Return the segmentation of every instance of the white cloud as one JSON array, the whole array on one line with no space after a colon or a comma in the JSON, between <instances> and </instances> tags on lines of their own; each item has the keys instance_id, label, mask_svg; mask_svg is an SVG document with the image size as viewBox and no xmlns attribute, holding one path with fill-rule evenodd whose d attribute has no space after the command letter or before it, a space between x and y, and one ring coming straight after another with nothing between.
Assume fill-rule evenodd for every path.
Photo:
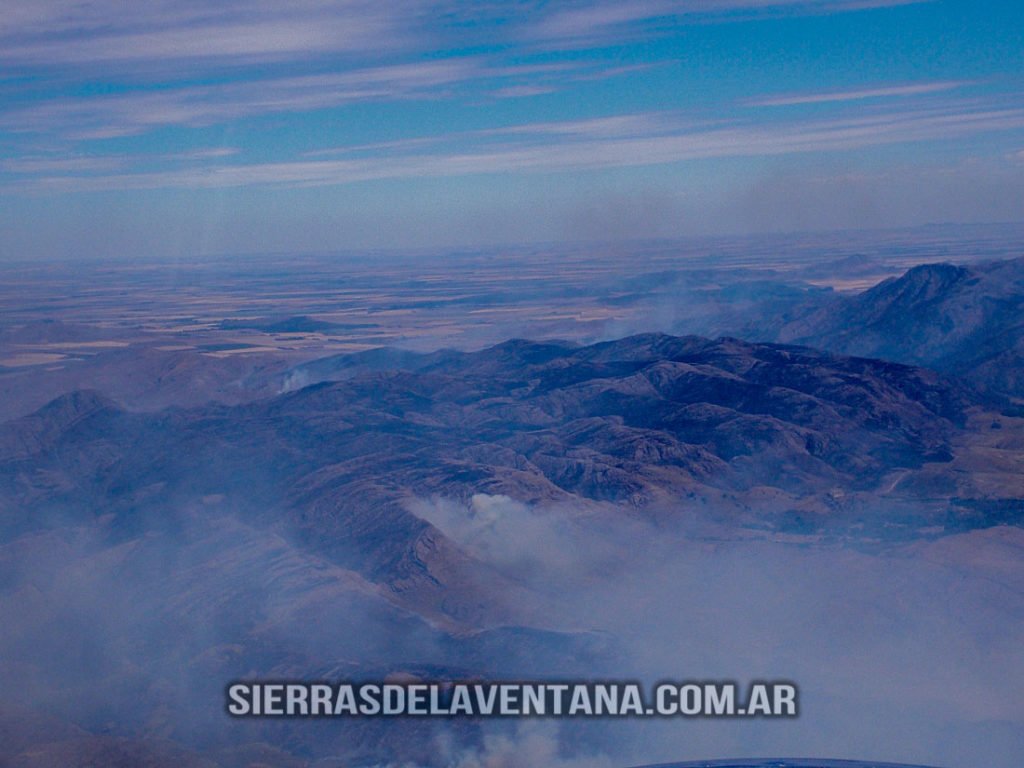
<instances>
[{"instance_id":1,"label":"white cloud","mask_svg":"<svg viewBox=\"0 0 1024 768\"><path fill-rule=\"evenodd\" d=\"M825 92L790 94L753 99L745 102L749 105L770 107L853 101L878 98L913 96L947 91L971 85L971 81L939 81L853 90Z\"/></svg>"},{"instance_id":2,"label":"white cloud","mask_svg":"<svg viewBox=\"0 0 1024 768\"><path fill-rule=\"evenodd\" d=\"M834 13L925 2L930 0L618 0L611 2L559 4L556 11L528 27L527 36L533 39L571 41L596 44L602 41L621 37L623 33L646 31L660 23L685 21L689 17L715 21L727 21L759 15Z\"/></svg>"},{"instance_id":3,"label":"white cloud","mask_svg":"<svg viewBox=\"0 0 1024 768\"><path fill-rule=\"evenodd\" d=\"M63 65L116 66L189 65L198 62L233 64L302 59L330 54L354 54L378 61L384 53L423 51L445 39L464 42L466 29L498 40L509 37L532 44L603 42L627 32L643 33L653 20L669 18L679 21L692 17L727 21L748 14L830 13L903 4L928 0L632 0L548 4L532 0L477 3L457 0L334 0L291 0L288 4L266 0L223 0L213 3L190 0L125 3L114 0L7 0L0 15L0 63L49 69Z\"/></svg>"},{"instance_id":4,"label":"white cloud","mask_svg":"<svg viewBox=\"0 0 1024 768\"><path fill-rule=\"evenodd\" d=\"M7 172L22 174L69 173L123 170L125 164L125 158L110 156L25 156L17 158L11 158L0 161L0 169Z\"/></svg>"},{"instance_id":5,"label":"white cloud","mask_svg":"<svg viewBox=\"0 0 1024 768\"><path fill-rule=\"evenodd\" d=\"M306 112L361 101L418 97L475 78L489 75L482 60L473 57L419 63L357 69L339 72L263 79L254 81L131 92L114 95L53 100L9 111L0 120L0 126L16 132L58 133L76 139L99 139L138 134L160 126L197 126L214 124L257 115L287 112Z\"/></svg>"},{"instance_id":6,"label":"white cloud","mask_svg":"<svg viewBox=\"0 0 1024 768\"><path fill-rule=\"evenodd\" d=\"M360 102L450 98L461 88L484 81L497 85L494 94L500 97L523 96L556 90L559 84L576 77L579 69L571 66L503 65L478 55L427 61L358 68L311 74L274 77L206 85L133 90L110 95L54 99L8 109L0 118L0 128L17 133L53 134L72 140L91 140L136 135L165 126L206 126L262 115L311 112ZM525 86L521 81L538 76L542 78Z\"/></svg>"},{"instance_id":7,"label":"white cloud","mask_svg":"<svg viewBox=\"0 0 1024 768\"><path fill-rule=\"evenodd\" d=\"M701 127L681 120L672 131L665 115L637 115L570 123L542 123L508 128L508 140L497 146L482 145L472 150L440 151L426 144L427 151L417 153L415 144L407 145L411 152L386 152L375 156L202 167L154 173L98 175L92 178L52 176L35 180L37 188L64 190L233 187L277 185L296 186L341 185L381 179L436 178L483 174L531 173L660 165L712 158L781 156L800 153L841 151L880 145L948 139L981 133L1024 128L1024 108L967 110L955 104L939 108L886 112L865 116L765 124L735 123ZM548 139L538 142L537 137L547 135ZM518 142L515 133L525 134Z\"/></svg>"},{"instance_id":8,"label":"white cloud","mask_svg":"<svg viewBox=\"0 0 1024 768\"><path fill-rule=\"evenodd\" d=\"M0 17L0 65L17 74L36 72L26 89L34 98L6 100L0 128L17 133L45 133L78 141L133 136L164 126L205 126L253 116L329 109L356 102L450 97L458 86L500 98L519 98L558 91L570 81L620 76L652 65L620 65L605 60L545 62L522 60L510 65L498 55L459 56L444 53L454 44L502 42L512 51L563 46L567 39L611 35L625 41L653 18L714 15L732 19L738 11L805 13L897 4L905 0L646 0L549 4L528 0L476 3L453 0L298 0L285 4L264 0L226 0L214 4L191 0L123 4L114 0L8 0ZM112 74L120 89L106 95L68 96L67 83L93 79L98 70ZM47 93L48 74L61 86ZM317 70L311 74L310 59L317 59ZM835 98L827 94L802 98ZM321 71L329 60L332 71Z\"/></svg>"},{"instance_id":9,"label":"white cloud","mask_svg":"<svg viewBox=\"0 0 1024 768\"><path fill-rule=\"evenodd\" d=\"M424 4L399 0L387 3L353 0L331 3L320 0L297 0L284 4L260 0L228 0L214 4L186 0L182 2L124 3L107 0L85 3L68 0L14 0L5 4L0 29L0 62L51 67L57 64L205 59L261 59L287 57L307 57L311 53L376 50L405 41L416 9Z\"/></svg>"},{"instance_id":10,"label":"white cloud","mask_svg":"<svg viewBox=\"0 0 1024 768\"><path fill-rule=\"evenodd\" d=\"M527 85L515 85L502 88L495 91L493 95L498 98L521 98L547 94L554 92L556 89L551 86Z\"/></svg>"}]
</instances>

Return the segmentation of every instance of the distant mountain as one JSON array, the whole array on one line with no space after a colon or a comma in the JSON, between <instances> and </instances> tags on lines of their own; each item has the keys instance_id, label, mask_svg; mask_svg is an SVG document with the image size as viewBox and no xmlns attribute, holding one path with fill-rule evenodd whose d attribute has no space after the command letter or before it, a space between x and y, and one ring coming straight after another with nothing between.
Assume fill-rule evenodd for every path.
<instances>
[{"instance_id":1,"label":"distant mountain","mask_svg":"<svg viewBox=\"0 0 1024 768\"><path fill-rule=\"evenodd\" d=\"M767 335L778 342L804 344L840 353L886 359L914 365L922 365L962 377L981 390L1024 397L1024 258L975 265L929 264L914 267L900 277L889 279L855 296L840 296L798 312Z\"/></svg>"},{"instance_id":2,"label":"distant mountain","mask_svg":"<svg viewBox=\"0 0 1024 768\"><path fill-rule=\"evenodd\" d=\"M205 353L217 350L187 347L182 349L147 342L138 344L115 343L111 346L80 351L68 350L69 358L44 366L0 367L0 422L31 413L59 395L82 389L99 390L127 407L155 410L172 405L193 405L210 401L239 402L261 396L264 378L276 376L295 362L275 353L236 354L217 357Z\"/></svg>"}]
</instances>

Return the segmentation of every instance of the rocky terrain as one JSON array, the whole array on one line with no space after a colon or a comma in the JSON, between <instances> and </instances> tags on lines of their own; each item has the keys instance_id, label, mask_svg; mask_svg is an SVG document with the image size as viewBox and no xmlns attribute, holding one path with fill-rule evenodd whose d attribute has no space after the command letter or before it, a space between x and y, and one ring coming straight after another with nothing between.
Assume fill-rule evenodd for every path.
<instances>
[{"instance_id":1,"label":"rocky terrain","mask_svg":"<svg viewBox=\"0 0 1024 768\"><path fill-rule=\"evenodd\" d=\"M845 354L880 358L929 367L962 378L983 391L1007 394L1020 399L1024 394L1024 258L959 266L947 263L927 264L914 267L898 278L890 278L864 292L793 310L766 335L780 342L805 344Z\"/></svg>"},{"instance_id":2,"label":"rocky terrain","mask_svg":"<svg viewBox=\"0 0 1024 768\"><path fill-rule=\"evenodd\" d=\"M551 320L545 340L423 352L345 341L370 325L306 310L185 319L173 307L158 330L56 321L17 322L0 333L5 353L0 430L0 677L0 716L0 766L459 766L546 765L597 768L715 754L793 754L785 746L939 764L1011 766L1024 749L1015 699L1024 671L1014 639L1024 633L1024 425L1018 401L1024 261L921 265L855 293L818 287L812 266L790 281L779 272L657 271L602 283L602 307L624 307L660 325L734 334L721 338L646 333L597 342L616 326ZM812 704L790 730L589 723L236 722L223 715L223 686L234 678L635 677L652 681L681 670L732 678L786 675L799 681ZM867 287L893 266L855 253L821 271ZM457 293L429 305L441 330Z\"/></svg>"},{"instance_id":3,"label":"rocky terrain","mask_svg":"<svg viewBox=\"0 0 1024 768\"><path fill-rule=\"evenodd\" d=\"M513 341L475 353L443 352L418 356L357 355L333 363L344 372L377 360L374 370L247 404L131 413L97 392L75 392L0 428L0 489L20 510L4 517L4 530L22 534L40 524L34 504L69 515L115 515L121 529L143 510L168 513L201 499L206 506L241 508L248 523L273 526L286 519L312 548L373 578L382 574L412 589L424 563L419 548L450 565L457 560L428 526L407 510L408 500L438 496L466 501L476 494L504 495L527 504L612 503L639 514L661 515L661 507L689 500L675 516L704 505L742 525L748 512L758 524L779 525L796 508L825 514L836 487L853 496L883 494L910 482L893 480L910 474L919 484L961 456L970 420L1013 425L1013 420L987 411L983 400L964 387L927 370L871 360L837 357L804 348L648 334L589 346ZM975 491L967 478L926 491L964 498Z\"/></svg>"},{"instance_id":4,"label":"rocky terrain","mask_svg":"<svg viewBox=\"0 0 1024 768\"><path fill-rule=\"evenodd\" d=\"M6 688L33 691L32 712L59 718L73 744L77 730L112 734L86 750L121 755L154 749L153 765L185 760L183 749L199 749L194 759L234 766L231 749L340 749L372 761L387 738L390 758L422 759L413 725L373 722L331 731L280 726L248 729L242 743L225 743L216 711L224 681L248 675L282 678L404 674L425 675L564 676L622 659L621 638L603 623L562 605L565 593L583 595L625 562L623 544L658 549L678 541L784 541L878 551L1020 520L1022 424L972 389L926 369L787 346L651 334L591 345L511 341L474 353L447 351L425 354L376 351L323 359L279 374L285 393L247 403L132 412L95 390L61 396L35 413L0 426L0 593L4 614L21 617L3 637L0 676ZM70 749L64 741L40 751L19 752L18 765L47 765L38 755Z\"/></svg>"}]
</instances>

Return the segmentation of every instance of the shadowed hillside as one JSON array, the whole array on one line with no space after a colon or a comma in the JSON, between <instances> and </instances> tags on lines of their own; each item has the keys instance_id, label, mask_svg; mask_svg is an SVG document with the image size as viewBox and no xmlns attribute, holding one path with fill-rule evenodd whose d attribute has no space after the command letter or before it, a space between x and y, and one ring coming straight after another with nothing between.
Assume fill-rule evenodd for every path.
<instances>
[{"instance_id":1,"label":"shadowed hillside","mask_svg":"<svg viewBox=\"0 0 1024 768\"><path fill-rule=\"evenodd\" d=\"M873 357L926 366L961 377L982 390L1024 397L1024 258L976 265L928 264L912 268L901 277L889 279L858 295L838 298L782 326L773 337L781 342L805 344L845 354Z\"/></svg>"}]
</instances>

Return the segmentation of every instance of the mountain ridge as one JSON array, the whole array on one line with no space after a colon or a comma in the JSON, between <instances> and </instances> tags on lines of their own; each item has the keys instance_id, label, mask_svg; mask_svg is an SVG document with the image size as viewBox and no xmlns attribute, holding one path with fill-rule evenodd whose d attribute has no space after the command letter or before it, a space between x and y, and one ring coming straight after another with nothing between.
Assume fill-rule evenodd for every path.
<instances>
[{"instance_id":1,"label":"mountain ridge","mask_svg":"<svg viewBox=\"0 0 1024 768\"><path fill-rule=\"evenodd\" d=\"M1015 259L960 266L947 263L918 265L897 278L890 278L859 294L833 297L822 305L806 308L768 332L773 341L807 345L844 354L872 357L931 367L948 374L959 376L981 391L1021 398L1024 391L1024 257Z\"/></svg>"}]
</instances>

